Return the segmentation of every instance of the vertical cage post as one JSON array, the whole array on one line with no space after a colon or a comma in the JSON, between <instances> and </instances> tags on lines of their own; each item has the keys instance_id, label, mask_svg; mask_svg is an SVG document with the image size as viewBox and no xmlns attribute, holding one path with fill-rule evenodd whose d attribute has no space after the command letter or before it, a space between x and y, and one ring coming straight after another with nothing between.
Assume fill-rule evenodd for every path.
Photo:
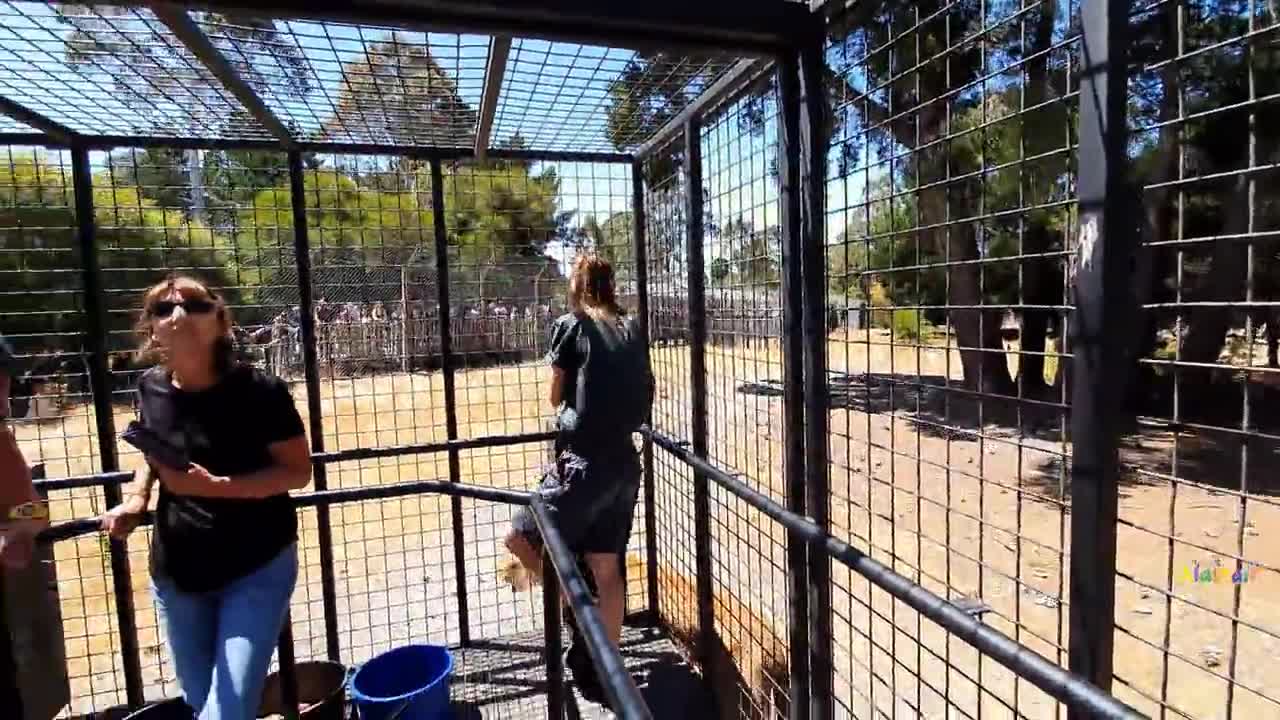
<instances>
[{"instance_id":1,"label":"vertical cage post","mask_svg":"<svg viewBox=\"0 0 1280 720\"><path fill-rule=\"evenodd\" d=\"M799 67L795 54L784 54L778 60L779 116L778 166L780 170L780 201L783 239L782 246L782 339L784 442L784 469L787 509L801 516L806 515L806 493L804 469L804 433L805 424L802 307L803 299L800 159L800 110ZM792 720L802 720L809 716L809 655L808 554L806 541L795 531L787 531L787 572L788 578L790 691L789 716Z\"/></svg>"},{"instance_id":2,"label":"vertical cage post","mask_svg":"<svg viewBox=\"0 0 1280 720\"><path fill-rule=\"evenodd\" d=\"M82 287L86 320L86 349L99 451L102 471L109 472L119 470L108 356L108 328L104 286L99 261L94 213L92 180L88 149L77 146L70 149L78 243L82 273ZM130 566L126 541L111 539L110 544L110 559L121 652L128 705L136 707L144 701L135 613L133 602ZM109 508L123 501L119 483L103 483L104 500Z\"/></svg>"},{"instance_id":3,"label":"vertical cage post","mask_svg":"<svg viewBox=\"0 0 1280 720\"><path fill-rule=\"evenodd\" d=\"M282 706L287 720L296 720L300 717L299 712L299 693L296 674L295 659L295 653L291 613L287 611L281 633L277 645Z\"/></svg>"},{"instance_id":4,"label":"vertical cage post","mask_svg":"<svg viewBox=\"0 0 1280 720\"><path fill-rule=\"evenodd\" d=\"M825 32L815 15L815 28L802 39L799 51L800 74L799 135L803 292L805 439L805 479L808 514L825 533L830 533L830 482L828 454L828 405L825 213L826 137L824 126L827 118L826 97L823 84ZM821 720L834 716L832 685L833 657L831 557L824 552L814 551L808 556L810 677L810 718Z\"/></svg>"},{"instance_id":5,"label":"vertical cage post","mask_svg":"<svg viewBox=\"0 0 1280 720\"><path fill-rule=\"evenodd\" d=\"M565 717L566 691L562 653L562 621L560 591L555 569L548 553L544 552L542 563L543 569L544 640L547 671L547 703L549 720L561 720Z\"/></svg>"},{"instance_id":6,"label":"vertical cage post","mask_svg":"<svg viewBox=\"0 0 1280 720\"><path fill-rule=\"evenodd\" d=\"M689 295L691 444L693 453L701 458L708 458L708 422L706 362L706 305L705 301L703 188L701 146L701 123L697 118L686 120L684 129L685 149L684 157L687 233L687 282ZM704 667L704 677L714 677L713 663L716 638L714 619L709 481L705 474L694 471L695 552L700 659Z\"/></svg>"},{"instance_id":7,"label":"vertical cage post","mask_svg":"<svg viewBox=\"0 0 1280 720\"><path fill-rule=\"evenodd\" d=\"M294 150L287 153L290 181L296 271L299 291L300 329L303 351L311 452L322 453L325 447L315 319L310 249L306 211L304 174L301 152ZM326 504L316 508L327 656L332 661L340 661L340 654L330 508ZM313 467L315 489L327 490L327 465L320 463Z\"/></svg>"},{"instance_id":8,"label":"vertical cage post","mask_svg":"<svg viewBox=\"0 0 1280 720\"><path fill-rule=\"evenodd\" d=\"M634 258L637 301L637 317L644 340L645 352L649 352L650 335L649 330L649 320L648 267L647 262L645 198L642 161L634 161L631 167ZM656 618L659 612L659 602L655 484L653 466L653 443L647 435L642 443L644 498L644 523L646 538L646 553L647 603L649 612ZM645 422L652 422L650 416Z\"/></svg>"},{"instance_id":9,"label":"vertical cage post","mask_svg":"<svg viewBox=\"0 0 1280 720\"><path fill-rule=\"evenodd\" d=\"M1124 376L1124 341L1128 304L1129 264L1136 240L1125 203L1127 71L1125 49L1130 3L1126 0L1085 0L1082 6L1082 59L1078 169L1079 233L1070 272L1075 298L1071 408L1072 469L1069 669L1107 691L1112 686L1113 666L1118 485L1118 401ZM1085 717L1080 711L1071 710L1068 717Z\"/></svg>"},{"instance_id":10,"label":"vertical cage post","mask_svg":"<svg viewBox=\"0 0 1280 720\"><path fill-rule=\"evenodd\" d=\"M437 157L430 160L432 184L431 190L435 246L436 276L441 356L441 371L445 404L446 437L450 441L458 439L457 407L451 332L451 311L448 254L448 241L444 202L444 182L441 162ZM469 610L467 595L466 559L461 497L452 496L450 502L460 634L460 641L463 646L470 645ZM453 483L461 483L460 454L458 449L451 447L448 451L449 480Z\"/></svg>"}]
</instances>

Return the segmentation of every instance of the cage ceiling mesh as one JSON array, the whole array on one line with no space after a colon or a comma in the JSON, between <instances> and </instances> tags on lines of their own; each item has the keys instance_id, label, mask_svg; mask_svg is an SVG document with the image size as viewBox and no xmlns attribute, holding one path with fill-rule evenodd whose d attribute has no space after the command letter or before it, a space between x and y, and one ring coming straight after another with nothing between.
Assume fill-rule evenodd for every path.
<instances>
[{"instance_id":1,"label":"cage ceiling mesh","mask_svg":"<svg viewBox=\"0 0 1280 720\"><path fill-rule=\"evenodd\" d=\"M481 126L486 84L501 76L488 147L560 152L606 153L633 151L741 60L729 53L646 52L514 37L505 64L489 68L494 36L418 31L383 26L188 11L186 15L234 72L298 142L472 149ZM145 6L29 3L0 0L0 96L80 135L223 142L279 140L161 17ZM32 129L16 119L0 116L0 133L31 133Z\"/></svg>"}]
</instances>

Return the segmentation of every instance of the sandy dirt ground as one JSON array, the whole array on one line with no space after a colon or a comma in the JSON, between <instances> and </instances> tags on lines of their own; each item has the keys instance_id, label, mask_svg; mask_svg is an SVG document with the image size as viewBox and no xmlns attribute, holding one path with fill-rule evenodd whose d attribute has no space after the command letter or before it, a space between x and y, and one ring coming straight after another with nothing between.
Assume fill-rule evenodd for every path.
<instances>
[{"instance_id":1,"label":"sandy dirt ground","mask_svg":"<svg viewBox=\"0 0 1280 720\"><path fill-rule=\"evenodd\" d=\"M976 404L942 386L960 379L959 355L936 346L891 347L886 333L831 340L830 509L833 532L941 596L985 603L985 621L1052 659L1066 663L1070 582L1069 445L1060 408L1048 404L1019 414ZM1194 718L1280 718L1280 681L1269 668L1280 656L1280 510L1273 495L1239 493L1241 451L1191 432L1142 425L1125 439L1116 587L1115 693L1149 715ZM855 576L833 571L835 698L838 717L1039 718L1066 716L1047 696ZM361 503L331 511L343 659L357 663L407 636L455 643L460 637L450 501L431 497ZM758 675L751 648L786 646L786 537L776 525L717 488L712 494L713 572L717 593L735 600L720 607L719 628L748 678ZM713 348L708 356L711 454L719 464L784 501L782 367L778 344ZM57 571L75 713L101 709L124 699L107 548L97 537L57 545ZM443 389L437 373L324 380L322 395L326 447L333 450L444 439ZM464 500L462 510L468 607L472 637L497 638L537 630L541 612L536 593L511 593L498 576L506 559L497 542L510 515L509 508ZM523 365L462 371L458 376L460 436L541 431L544 420L542 367ZM44 462L49 478L89 472L96 467L91 410L79 404L53 420L23 424L17 434L30 458ZM665 571L693 574L691 489L686 472L660 453L656 464L659 556ZM299 658L322 657L325 652L315 511L301 513L303 568L291 611ZM133 590L148 697L176 691L147 587L145 531L130 539ZM547 456L545 446L461 452L462 479L471 484L526 488ZM688 348L662 345L653 350L661 389L654 425L673 436L688 437ZM338 464L327 471L330 488L448 477L445 455ZM51 497L55 518L83 517L103 510L101 491L76 491ZM1272 487L1278 446L1261 444L1246 451L1249 487ZM1256 566L1246 583L1190 581L1191 571L1220 563L1233 571L1236 556ZM693 621L688 594L670 595L663 583L663 613L681 623ZM644 578L631 574L631 606L642 607ZM115 415L121 429L134 414L122 404ZM139 458L122 447L122 465L135 468ZM305 393L299 383L294 392L305 418ZM644 544L638 523L633 549Z\"/></svg>"}]
</instances>

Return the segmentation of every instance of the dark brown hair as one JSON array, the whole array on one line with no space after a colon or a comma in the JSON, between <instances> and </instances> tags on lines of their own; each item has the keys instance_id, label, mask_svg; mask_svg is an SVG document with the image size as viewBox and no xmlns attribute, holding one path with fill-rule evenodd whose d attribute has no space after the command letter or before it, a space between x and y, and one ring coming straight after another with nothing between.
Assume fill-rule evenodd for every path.
<instances>
[{"instance_id":1,"label":"dark brown hair","mask_svg":"<svg viewBox=\"0 0 1280 720\"><path fill-rule=\"evenodd\" d=\"M572 309L594 315L606 315L619 316L626 313L617 302L614 270L610 262L604 258L592 253L584 253L577 258L571 271L569 281L569 301Z\"/></svg>"},{"instance_id":2,"label":"dark brown hair","mask_svg":"<svg viewBox=\"0 0 1280 720\"><path fill-rule=\"evenodd\" d=\"M164 349L155 342L153 331L153 323L157 318L153 311L159 299L179 285L195 286L215 305L214 311L225 333L215 341L213 350L215 371L220 375L232 369L237 362L233 338L231 333L232 323L231 313L223 298L201 279L185 274L171 273L144 292L138 319L135 325L135 332L141 341L138 351L138 361L146 363L160 363L165 361Z\"/></svg>"}]
</instances>

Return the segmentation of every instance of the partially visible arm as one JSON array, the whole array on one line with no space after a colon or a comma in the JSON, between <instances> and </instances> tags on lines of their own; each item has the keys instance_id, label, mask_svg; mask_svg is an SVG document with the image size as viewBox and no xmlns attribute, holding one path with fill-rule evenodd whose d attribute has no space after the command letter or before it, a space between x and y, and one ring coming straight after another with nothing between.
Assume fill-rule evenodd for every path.
<instances>
[{"instance_id":1,"label":"partially visible arm","mask_svg":"<svg viewBox=\"0 0 1280 720\"><path fill-rule=\"evenodd\" d=\"M142 500L142 505L144 509L148 505L154 485L157 479L157 472L152 466L148 465L144 469L142 481L131 495Z\"/></svg>"},{"instance_id":2,"label":"partially visible arm","mask_svg":"<svg viewBox=\"0 0 1280 720\"><path fill-rule=\"evenodd\" d=\"M549 388L549 400L550 404L553 409L558 408L563 400L566 370L553 365L551 368L551 378Z\"/></svg>"},{"instance_id":3,"label":"partially visible arm","mask_svg":"<svg viewBox=\"0 0 1280 720\"><path fill-rule=\"evenodd\" d=\"M23 503L40 499L33 486L30 469L7 421L0 421L0 508L6 509Z\"/></svg>"},{"instance_id":4,"label":"partially visible arm","mask_svg":"<svg viewBox=\"0 0 1280 720\"><path fill-rule=\"evenodd\" d=\"M35 535L48 524L46 519L10 521L8 517L9 508L28 502L37 502L41 500L32 483L30 468L7 421L8 409L9 377L6 366L0 364L0 415L0 511L4 511L0 518L0 565L9 568L23 568L29 564L33 556ZM0 354L8 354L0 339Z\"/></svg>"},{"instance_id":5,"label":"partially visible arm","mask_svg":"<svg viewBox=\"0 0 1280 720\"><path fill-rule=\"evenodd\" d=\"M262 470L232 477L227 485L232 493L228 497L251 498L264 498L306 488L312 480L312 465L309 445L305 434L290 439L274 443L267 447L273 460L272 465Z\"/></svg>"},{"instance_id":6,"label":"partially visible arm","mask_svg":"<svg viewBox=\"0 0 1280 720\"><path fill-rule=\"evenodd\" d=\"M550 348L546 358L551 370L551 376L548 391L548 401L553 409L557 409L565 400L565 387L567 383L567 374L576 370L580 363L576 347L577 325L569 315L556 322L552 329Z\"/></svg>"},{"instance_id":7,"label":"partially visible arm","mask_svg":"<svg viewBox=\"0 0 1280 720\"><path fill-rule=\"evenodd\" d=\"M272 462L263 469L230 477L213 475L206 469L193 463L185 472L158 467L161 481L172 491L188 496L218 498L261 499L283 494L306 487L311 482L312 470L310 450L303 424L287 386L276 378L265 390L253 421L256 426L256 435L264 439Z\"/></svg>"},{"instance_id":8,"label":"partially visible arm","mask_svg":"<svg viewBox=\"0 0 1280 720\"><path fill-rule=\"evenodd\" d=\"M0 509L40 499L32 484L31 472L8 422L10 407L9 400L11 381L9 373L12 363L7 344L0 337Z\"/></svg>"},{"instance_id":9,"label":"partially visible arm","mask_svg":"<svg viewBox=\"0 0 1280 720\"><path fill-rule=\"evenodd\" d=\"M185 496L230 499L262 499L306 487L311 482L312 468L309 446L305 434L271 444L267 448L273 461L270 466L254 472L232 476L214 476L206 469L194 463L186 472L158 467L162 482L172 491Z\"/></svg>"}]
</instances>

